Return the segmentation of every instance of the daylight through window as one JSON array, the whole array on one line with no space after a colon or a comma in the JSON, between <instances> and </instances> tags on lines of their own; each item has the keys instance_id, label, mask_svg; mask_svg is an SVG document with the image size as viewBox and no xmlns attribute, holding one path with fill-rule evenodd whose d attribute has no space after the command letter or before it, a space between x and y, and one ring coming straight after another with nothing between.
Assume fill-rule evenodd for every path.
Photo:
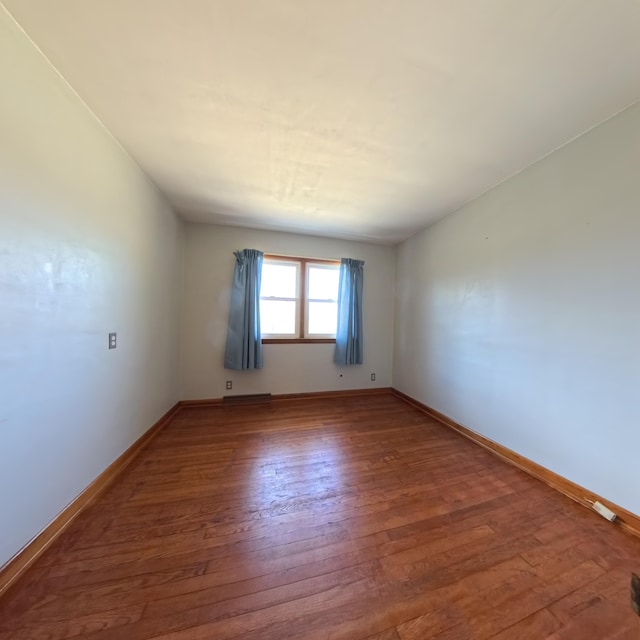
<instances>
[{"instance_id":1,"label":"daylight through window","mask_svg":"<svg viewBox=\"0 0 640 640\"><path fill-rule=\"evenodd\" d=\"M340 262L264 255L260 300L261 332L264 340L290 341L323 340L331 341L335 340L337 321L337 304Z\"/></svg>"}]
</instances>

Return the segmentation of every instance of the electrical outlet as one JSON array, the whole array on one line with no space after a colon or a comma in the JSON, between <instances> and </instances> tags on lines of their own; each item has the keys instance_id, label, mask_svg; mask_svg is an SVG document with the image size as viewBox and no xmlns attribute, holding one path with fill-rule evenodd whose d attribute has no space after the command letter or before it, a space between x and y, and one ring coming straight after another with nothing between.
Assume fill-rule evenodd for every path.
<instances>
[{"instance_id":1,"label":"electrical outlet","mask_svg":"<svg viewBox=\"0 0 640 640\"><path fill-rule=\"evenodd\" d=\"M232 382L231 380L227 380L226 383L226 388L227 390L231 390L232 388Z\"/></svg>"},{"instance_id":2,"label":"electrical outlet","mask_svg":"<svg viewBox=\"0 0 640 640\"><path fill-rule=\"evenodd\" d=\"M117 334L114 332L108 334L108 348L111 349L115 349L117 346Z\"/></svg>"},{"instance_id":3,"label":"electrical outlet","mask_svg":"<svg viewBox=\"0 0 640 640\"><path fill-rule=\"evenodd\" d=\"M376 379L376 375L375 373L371 373L371 381L375 381Z\"/></svg>"}]
</instances>

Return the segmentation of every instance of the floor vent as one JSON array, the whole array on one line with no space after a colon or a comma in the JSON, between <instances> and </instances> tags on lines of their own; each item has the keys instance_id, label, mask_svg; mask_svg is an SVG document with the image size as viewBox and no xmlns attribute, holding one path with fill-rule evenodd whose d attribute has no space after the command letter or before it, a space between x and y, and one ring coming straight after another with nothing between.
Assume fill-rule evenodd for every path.
<instances>
[{"instance_id":1,"label":"floor vent","mask_svg":"<svg viewBox=\"0 0 640 640\"><path fill-rule=\"evenodd\" d=\"M272 396L269 392L264 394L251 394L245 395L223 396L223 404L228 405L237 405L260 404L271 402Z\"/></svg>"}]
</instances>

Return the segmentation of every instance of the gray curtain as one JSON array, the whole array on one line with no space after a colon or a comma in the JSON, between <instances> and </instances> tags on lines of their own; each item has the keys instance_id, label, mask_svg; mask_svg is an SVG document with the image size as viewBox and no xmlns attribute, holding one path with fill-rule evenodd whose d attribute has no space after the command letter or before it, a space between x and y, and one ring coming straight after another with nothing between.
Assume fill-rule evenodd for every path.
<instances>
[{"instance_id":1,"label":"gray curtain","mask_svg":"<svg viewBox=\"0 0 640 640\"><path fill-rule=\"evenodd\" d=\"M363 364L363 334L362 307L363 273L364 261L342 258L341 262L338 299L338 316L334 362L341 365Z\"/></svg>"},{"instance_id":2,"label":"gray curtain","mask_svg":"<svg viewBox=\"0 0 640 640\"><path fill-rule=\"evenodd\" d=\"M261 369L263 365L263 358L260 325L260 291L263 257L263 253L257 250L249 249L234 252L236 259L231 294L231 298L225 355L224 368L238 370Z\"/></svg>"}]
</instances>

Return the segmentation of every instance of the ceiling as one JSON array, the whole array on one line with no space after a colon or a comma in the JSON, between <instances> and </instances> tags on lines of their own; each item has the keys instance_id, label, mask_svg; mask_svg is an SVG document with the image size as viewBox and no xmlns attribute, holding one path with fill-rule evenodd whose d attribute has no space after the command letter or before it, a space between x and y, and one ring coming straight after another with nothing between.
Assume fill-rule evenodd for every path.
<instances>
[{"instance_id":1,"label":"ceiling","mask_svg":"<svg viewBox=\"0 0 640 640\"><path fill-rule=\"evenodd\" d=\"M636 0L396 0L6 0L6 8L92 110L187 220L284 230L394 244L440 218L640 98L640 2Z\"/></svg>"}]
</instances>

